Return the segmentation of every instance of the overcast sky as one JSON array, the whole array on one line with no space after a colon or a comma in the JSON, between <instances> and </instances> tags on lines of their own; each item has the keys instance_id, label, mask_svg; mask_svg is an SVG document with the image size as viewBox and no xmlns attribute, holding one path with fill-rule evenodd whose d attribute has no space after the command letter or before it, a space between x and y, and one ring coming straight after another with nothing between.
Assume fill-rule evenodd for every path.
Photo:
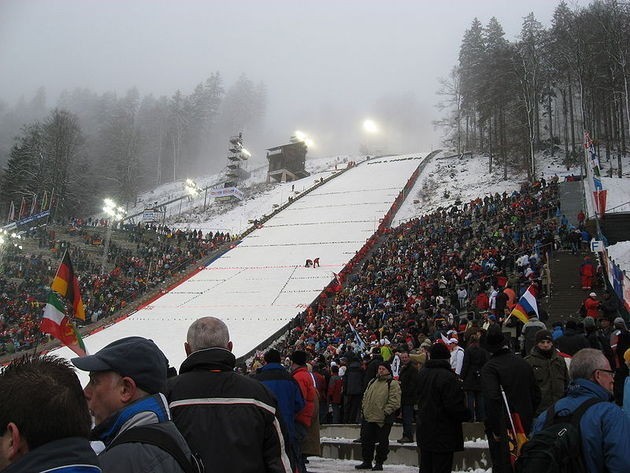
<instances>
[{"instance_id":1,"label":"overcast sky","mask_svg":"<svg viewBox=\"0 0 630 473\"><path fill-rule=\"evenodd\" d=\"M216 70L221 72L228 86L243 72L255 82L262 81L268 86L267 127L270 147L287 138L297 128L312 134L316 145L314 154L356 153L362 140L361 121L368 116L380 123L388 149L395 152L428 150L439 146L439 139L430 122L440 116L435 108L439 77L445 77L456 63L462 36L476 16L484 25L495 15L511 40L519 33L523 17L531 11L547 27L558 0L435 0L431 1L321 0L155 1L141 0L0 0L0 99L12 104L22 94L29 100L40 85L46 87L49 105L56 103L60 90L84 86L96 92L115 91L121 93L136 85L142 94L170 95L179 88L185 94ZM414 132L388 129L386 119L374 112L384 108L405 113L406 102L413 111Z\"/></svg>"}]
</instances>

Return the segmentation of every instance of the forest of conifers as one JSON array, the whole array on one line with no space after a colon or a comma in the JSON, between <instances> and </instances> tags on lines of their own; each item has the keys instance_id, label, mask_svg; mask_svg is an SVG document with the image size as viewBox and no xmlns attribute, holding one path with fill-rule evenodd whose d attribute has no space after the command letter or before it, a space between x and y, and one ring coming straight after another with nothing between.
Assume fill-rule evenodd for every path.
<instances>
[{"instance_id":1,"label":"forest of conifers","mask_svg":"<svg viewBox=\"0 0 630 473\"><path fill-rule=\"evenodd\" d=\"M506 177L510 168L526 169L530 178L538 177L534 156L541 151L558 154L569 164L575 164L583 155L583 131L589 131L601 158L618 160L617 171L621 177L621 156L627 152L630 118L628 99L628 62L630 58L630 5L627 1L603 0L593 2L586 7L573 9L563 2L556 8L550 27L545 29L532 13L525 18L518 38L514 41L508 41L499 22L493 17L485 27L476 18L464 35L459 54L459 62L453 69L450 77L441 79L442 106L446 115L438 124L446 129L449 143L460 152L471 151L490 155L490 167L502 166Z\"/></svg>"},{"instance_id":2,"label":"forest of conifers","mask_svg":"<svg viewBox=\"0 0 630 473\"><path fill-rule=\"evenodd\" d=\"M245 130L251 136L261 129L266 107L266 89L264 83L255 84L243 75L225 91L222 76L216 72L187 95L178 91L170 97L141 96L135 87L122 96L111 93L98 94L87 89L77 89L62 93L55 109L51 110L46 106L45 89L41 89L30 102L22 101L10 110L0 110L0 152L9 156L5 165L0 158L0 222L4 223L13 210L13 220L50 205L58 217L84 215L99 211L104 197L109 197L124 205L133 203L140 192L160 184L220 169L224 166L230 136Z\"/></svg>"},{"instance_id":3,"label":"forest of conifers","mask_svg":"<svg viewBox=\"0 0 630 473\"><path fill-rule=\"evenodd\" d=\"M490 170L502 170L505 179L512 170L526 170L531 180L540 176L534 157L539 152L553 153L569 165L580 162L584 130L589 131L601 159L617 160L616 171L621 177L621 156L627 153L630 125L628 67L630 52L630 2L615 0L597 0L582 8L560 3L547 29L531 14L524 19L520 33L514 41L508 40L497 18L491 18L485 26L476 18L462 38L459 60L449 77L441 79L440 97L443 117L437 124L445 130L446 144L461 153L474 152L489 156ZM100 208L104 195L123 203L133 203L140 192L158 184L181 179L201 171L219 171L224 161L208 162L211 156L225 156L226 138L243 130L248 138L262 128L267 96L264 83L255 84L244 75L225 91L221 74L215 73L187 95L179 91L170 97L141 96L135 87L122 97L112 93L98 94L84 88L63 92L52 112L47 106L44 88L30 101L22 101L12 108L0 103L0 223L13 211L32 212L53 194L57 216L86 215Z\"/></svg>"}]
</instances>

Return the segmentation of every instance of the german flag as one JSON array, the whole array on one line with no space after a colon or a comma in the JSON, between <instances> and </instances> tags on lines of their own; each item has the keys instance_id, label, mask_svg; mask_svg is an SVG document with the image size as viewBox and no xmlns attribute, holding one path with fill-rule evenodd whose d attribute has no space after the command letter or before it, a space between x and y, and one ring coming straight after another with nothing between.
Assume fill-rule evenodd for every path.
<instances>
[{"instance_id":1,"label":"german flag","mask_svg":"<svg viewBox=\"0 0 630 473\"><path fill-rule=\"evenodd\" d=\"M59 294L72 304L74 316L85 321L85 311L80 292L78 278L74 272L68 251L66 250L56 274L51 285L51 289Z\"/></svg>"}]
</instances>

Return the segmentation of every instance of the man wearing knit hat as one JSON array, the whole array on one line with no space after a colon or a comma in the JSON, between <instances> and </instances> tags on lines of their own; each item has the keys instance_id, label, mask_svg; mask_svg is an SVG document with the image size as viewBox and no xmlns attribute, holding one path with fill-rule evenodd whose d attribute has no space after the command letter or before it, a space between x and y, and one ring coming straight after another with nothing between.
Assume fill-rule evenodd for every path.
<instances>
[{"instance_id":1,"label":"man wearing knit hat","mask_svg":"<svg viewBox=\"0 0 630 473\"><path fill-rule=\"evenodd\" d=\"M464 450L462 422L469 419L470 413L466 405L463 387L456 374L452 371L450 363L451 354L444 344L438 342L430 348L430 358L420 372L416 399L418 407L417 438L420 454L420 471L431 473L446 473L452 471L453 456L455 451L460 451Z\"/></svg>"},{"instance_id":2,"label":"man wearing knit hat","mask_svg":"<svg viewBox=\"0 0 630 473\"><path fill-rule=\"evenodd\" d=\"M395 412L401 407L401 389L398 381L392 378L390 365L382 361L378 366L376 377L370 381L363 396L362 407L363 422L361 426L362 463L354 467L358 469L371 469L375 471L382 471L384 463L389 452L389 434L393 425ZM376 449L375 466L372 465L376 443L378 443Z\"/></svg>"},{"instance_id":3,"label":"man wearing knit hat","mask_svg":"<svg viewBox=\"0 0 630 473\"><path fill-rule=\"evenodd\" d=\"M569 383L569 378L567 366L563 358L559 356L554 346L551 333L547 330L539 330L535 336L535 345L528 356L525 359L533 369L536 382L541 392L541 401L536 411L536 415L538 415L564 396L567 387Z\"/></svg>"}]
</instances>

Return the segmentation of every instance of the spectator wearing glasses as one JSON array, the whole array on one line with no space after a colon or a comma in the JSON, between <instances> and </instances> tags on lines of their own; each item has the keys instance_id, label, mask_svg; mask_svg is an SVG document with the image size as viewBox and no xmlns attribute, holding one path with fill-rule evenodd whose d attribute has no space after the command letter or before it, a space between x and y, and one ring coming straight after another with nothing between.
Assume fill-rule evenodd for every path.
<instances>
[{"instance_id":1,"label":"spectator wearing glasses","mask_svg":"<svg viewBox=\"0 0 630 473\"><path fill-rule=\"evenodd\" d=\"M570 368L571 382L567 391L567 395L554 404L554 411L561 416L572 413L583 403L591 399L595 399L601 401L588 408L581 418L580 424L583 458L587 472L630 472L630 420L612 400L614 373L606 357L599 350L587 348L581 350L573 357ZM546 422L547 412L543 412L535 421L532 434L542 429Z\"/></svg>"}]
</instances>

